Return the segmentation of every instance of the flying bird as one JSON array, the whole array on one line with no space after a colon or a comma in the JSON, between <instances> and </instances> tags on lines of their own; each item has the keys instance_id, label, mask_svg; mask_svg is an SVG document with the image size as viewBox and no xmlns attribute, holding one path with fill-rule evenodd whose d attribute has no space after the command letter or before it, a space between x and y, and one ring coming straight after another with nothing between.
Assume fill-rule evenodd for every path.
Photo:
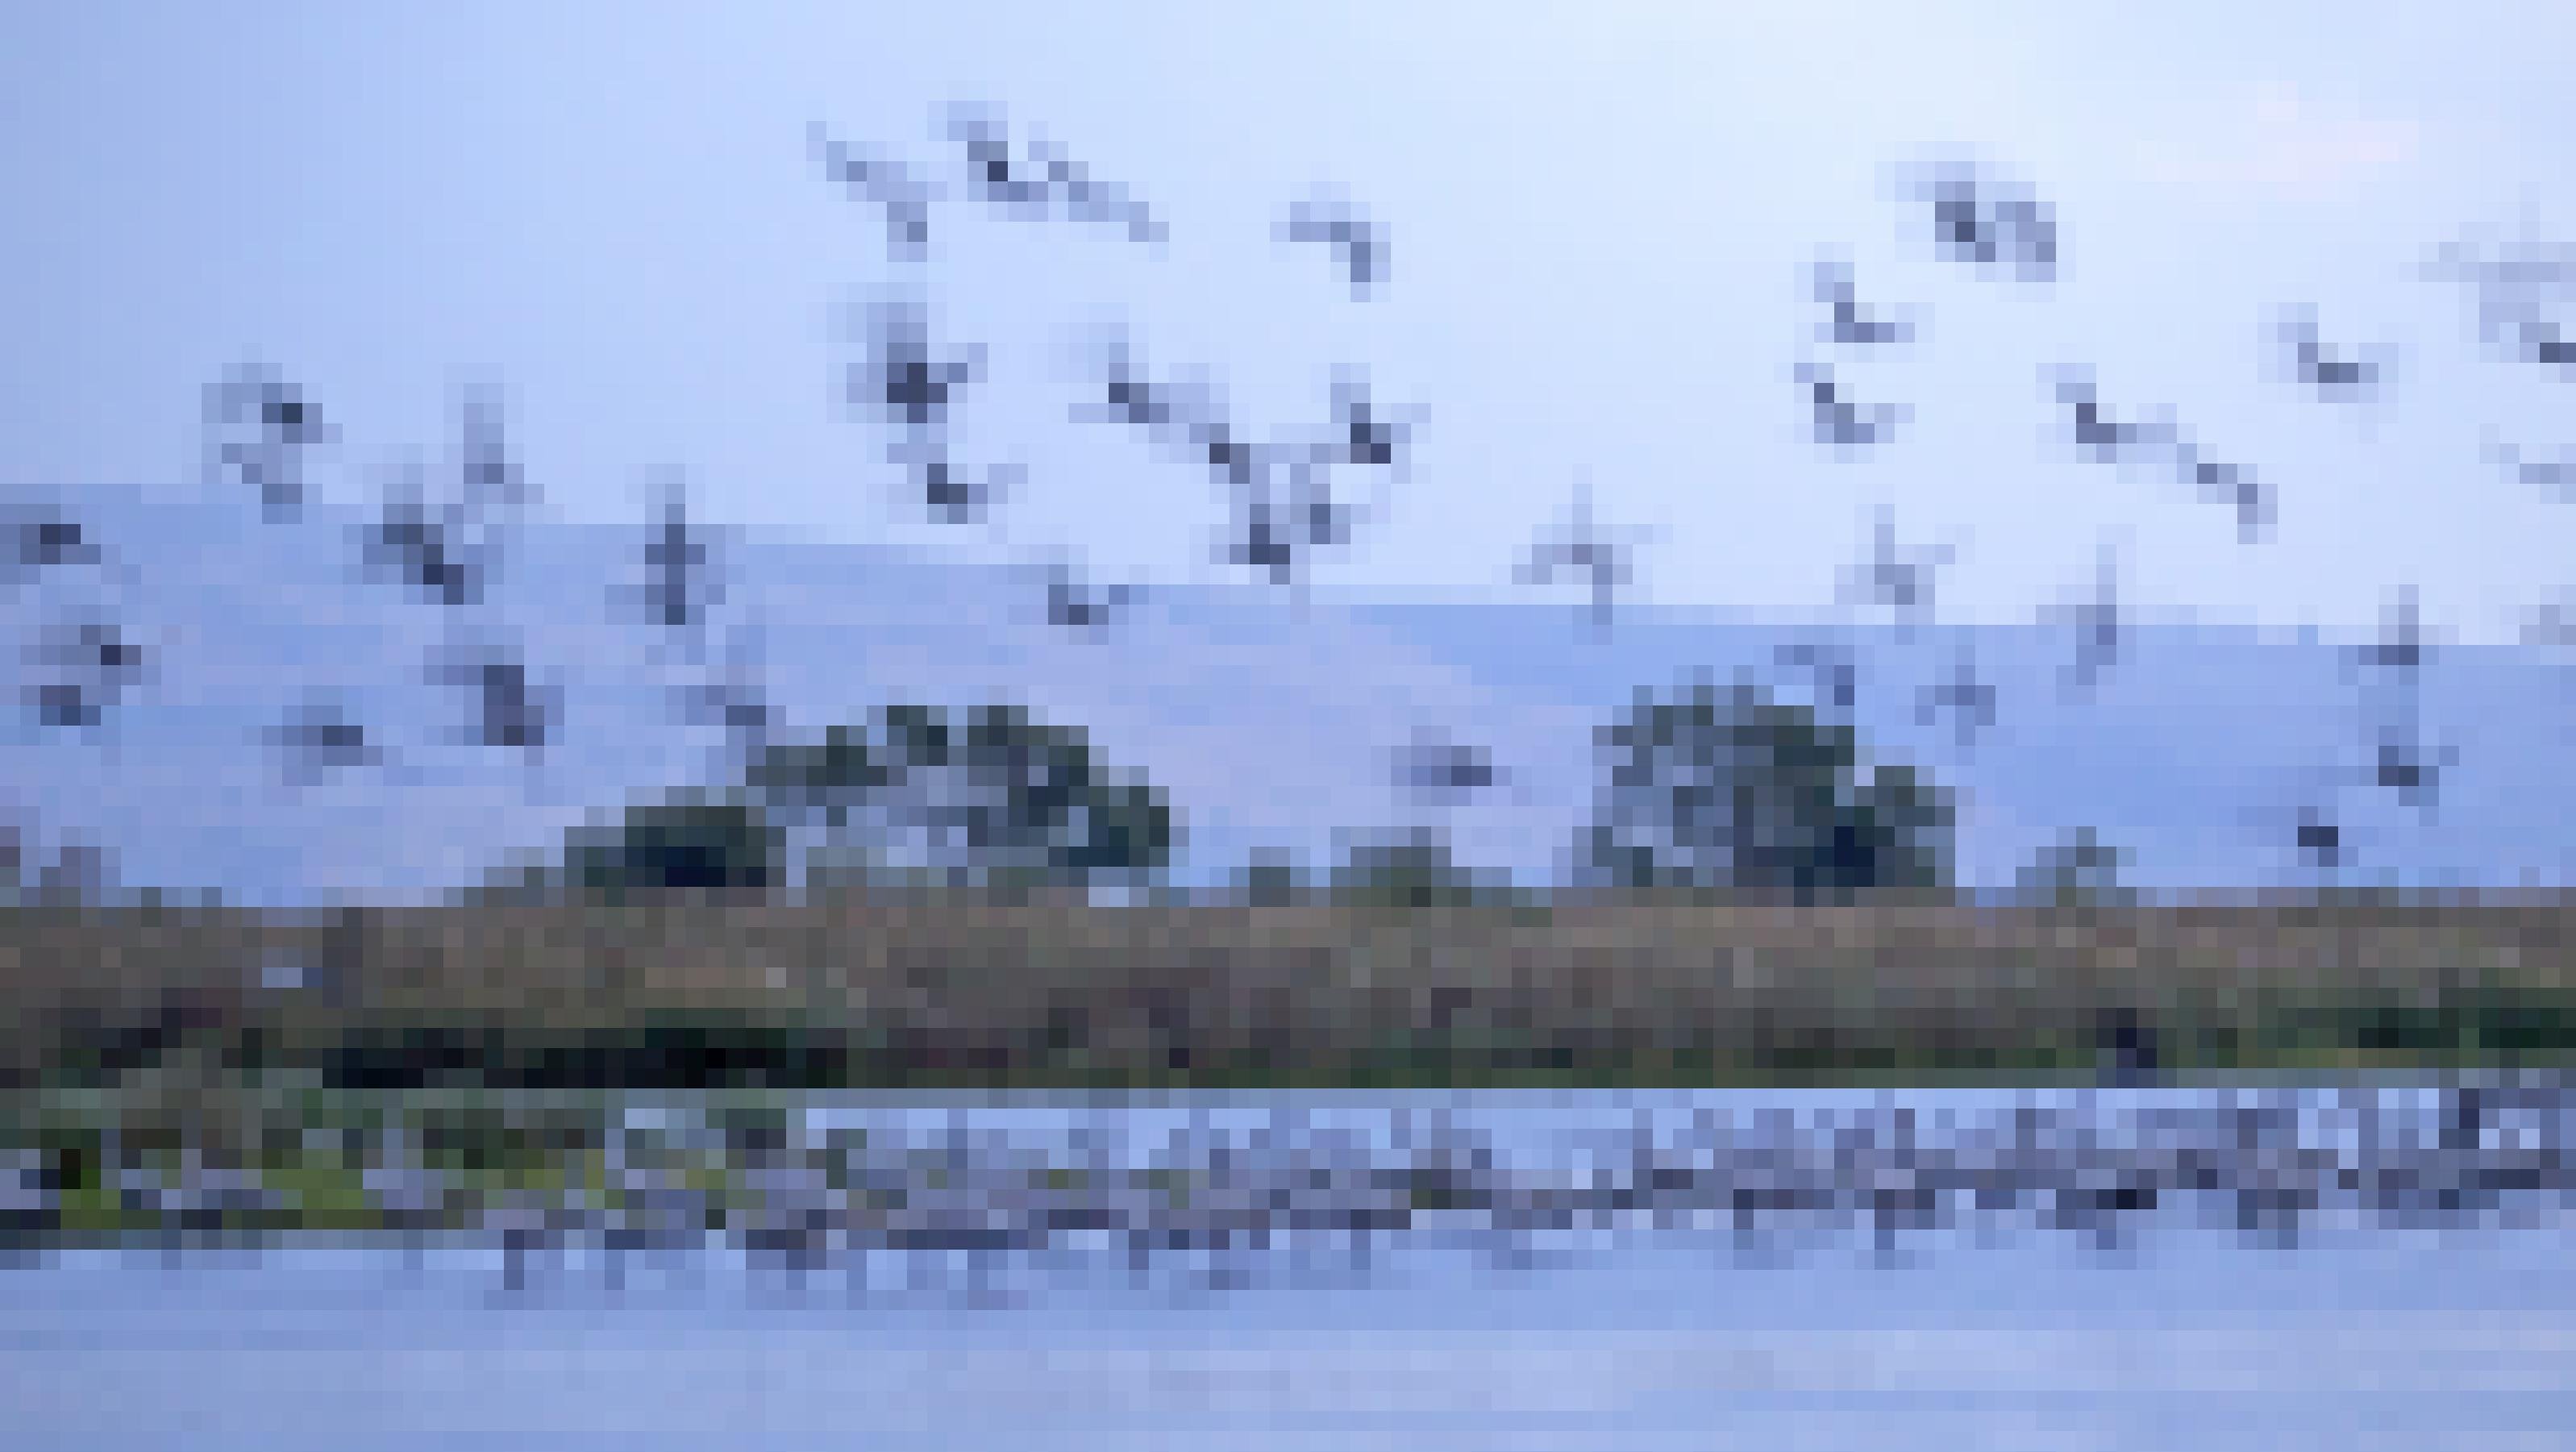
<instances>
[{"instance_id":1,"label":"flying bird","mask_svg":"<svg viewBox=\"0 0 2576 1452\"><path fill-rule=\"evenodd\" d=\"M1125 610L1134 592L1132 585L1121 582L1098 588L1087 587L1077 580L1069 564L1060 559L1050 564L1048 582L1048 617L1051 624L1073 631L1095 632Z\"/></svg>"},{"instance_id":2,"label":"flying bird","mask_svg":"<svg viewBox=\"0 0 2576 1452\"><path fill-rule=\"evenodd\" d=\"M461 509L453 504L434 516L421 493L419 463L414 457L386 488L382 513L366 540L365 561L373 572L395 574L401 584L425 594L432 601L453 607L475 604L481 599L485 576L481 549L462 538L464 521Z\"/></svg>"},{"instance_id":3,"label":"flying bird","mask_svg":"<svg viewBox=\"0 0 2576 1452\"><path fill-rule=\"evenodd\" d=\"M2232 506L2236 515L2240 543L2250 545L2261 541L2273 520L2271 493L2248 467L2207 458L2188 443L2177 445L2176 454L2182 475L2201 490L2204 496Z\"/></svg>"},{"instance_id":4,"label":"flying bird","mask_svg":"<svg viewBox=\"0 0 2576 1452\"><path fill-rule=\"evenodd\" d=\"M2434 272L2455 275L2466 281L2475 297L2481 340L2490 347L2505 347L2519 360L2562 368L2576 362L2576 346L2572 346L2562 321L2570 280L2576 278L2576 248L2541 243L2526 235L2520 245L2485 258L2464 243L2446 243L2436 254Z\"/></svg>"},{"instance_id":5,"label":"flying bird","mask_svg":"<svg viewBox=\"0 0 2576 1452\"><path fill-rule=\"evenodd\" d=\"M1015 490L1025 477L1024 467L1008 460L988 466L980 474L970 473L942 454L931 454L916 461L915 477L924 494L925 502L934 517L951 524L970 524L982 521L998 498Z\"/></svg>"},{"instance_id":6,"label":"flying bird","mask_svg":"<svg viewBox=\"0 0 2576 1452\"><path fill-rule=\"evenodd\" d=\"M206 390L206 421L218 472L260 491L265 515L272 523L290 520L300 513L303 496L301 463L306 448L330 441L332 432L302 392L266 365L248 362L229 371Z\"/></svg>"},{"instance_id":7,"label":"flying bird","mask_svg":"<svg viewBox=\"0 0 2576 1452\"><path fill-rule=\"evenodd\" d=\"M1425 726L1417 729L1410 743L1397 753L1397 784L1419 804L1434 809L1453 807L1499 784L1505 777L1483 749L1451 738Z\"/></svg>"},{"instance_id":8,"label":"flying bird","mask_svg":"<svg viewBox=\"0 0 2576 1452\"><path fill-rule=\"evenodd\" d=\"M2375 744L2374 785L2395 795L2400 803L2429 816L2438 809L2439 774L2457 762L2456 748L2446 744L2430 751L2412 729L2383 727Z\"/></svg>"},{"instance_id":9,"label":"flying bird","mask_svg":"<svg viewBox=\"0 0 2576 1452\"><path fill-rule=\"evenodd\" d=\"M2367 395L2376 382L2381 367L2376 360L2359 355L2339 355L2328 351L2321 340L2314 307L2301 304L2284 310L2279 325L2280 338L2293 359L2296 379L2324 401L2334 403L2357 401Z\"/></svg>"},{"instance_id":10,"label":"flying bird","mask_svg":"<svg viewBox=\"0 0 2576 1452\"><path fill-rule=\"evenodd\" d=\"M1902 405L1880 404L1865 409L1843 395L1829 365L1802 361L1796 368L1797 381L1810 400L1811 428L1815 442L1846 451L1867 448L1883 440L1904 417Z\"/></svg>"},{"instance_id":11,"label":"flying bird","mask_svg":"<svg viewBox=\"0 0 2576 1452\"><path fill-rule=\"evenodd\" d=\"M2571 498L2576 498L2576 451L2562 451L2551 457L2532 457L2524 455L2519 447L2503 440L2491 430L2488 436L2487 452L2516 482L2524 486L2553 489Z\"/></svg>"},{"instance_id":12,"label":"flying bird","mask_svg":"<svg viewBox=\"0 0 2576 1452\"><path fill-rule=\"evenodd\" d=\"M918 263L926 257L929 238L928 220L929 188L892 159L853 150L830 136L820 121L809 125L809 142L823 164L827 177L883 212L889 256L903 263Z\"/></svg>"},{"instance_id":13,"label":"flying bird","mask_svg":"<svg viewBox=\"0 0 2576 1452\"><path fill-rule=\"evenodd\" d=\"M1165 227L1143 203L1133 198L1123 186L1093 178L1086 167L1040 137L1031 141L1030 160L1043 172L1046 195L1062 201L1068 219L1089 224L1112 223L1124 229L1131 241L1158 246L1165 238Z\"/></svg>"},{"instance_id":14,"label":"flying bird","mask_svg":"<svg viewBox=\"0 0 2576 1452\"><path fill-rule=\"evenodd\" d=\"M483 518L495 507L504 515L517 516L532 502L517 455L508 447L497 404L489 388L477 387L466 391L460 407L460 470L462 477L464 507L474 517Z\"/></svg>"},{"instance_id":15,"label":"flying bird","mask_svg":"<svg viewBox=\"0 0 2576 1452\"><path fill-rule=\"evenodd\" d=\"M1864 603L1890 611L1908 629L1922 617L1932 613L1937 570L1956 560L1956 543L1944 541L1907 554L1898 547L1893 509L1882 505L1877 515L1869 557L1855 574Z\"/></svg>"},{"instance_id":16,"label":"flying bird","mask_svg":"<svg viewBox=\"0 0 2576 1452\"><path fill-rule=\"evenodd\" d=\"M2091 370L2083 365L2063 365L2051 370L2054 395L2065 412L2074 443L2098 462L2117 465L2138 451L2173 447L2177 434L2168 420L2151 423L2120 422L2108 416L2100 402Z\"/></svg>"},{"instance_id":17,"label":"flying bird","mask_svg":"<svg viewBox=\"0 0 2576 1452\"><path fill-rule=\"evenodd\" d=\"M1332 250L1354 299L1365 301L1383 284L1386 274L1386 244L1383 230L1352 204L1326 190L1321 189L1290 205L1281 224L1282 235L1293 245L1324 245Z\"/></svg>"},{"instance_id":18,"label":"flying bird","mask_svg":"<svg viewBox=\"0 0 2576 1452\"><path fill-rule=\"evenodd\" d=\"M550 741L556 710L553 692L537 683L525 662L511 653L488 646L472 649L450 649L443 659L433 661L438 681L473 693L476 742L489 748L518 750L532 759L541 758Z\"/></svg>"},{"instance_id":19,"label":"flying bird","mask_svg":"<svg viewBox=\"0 0 2576 1452\"><path fill-rule=\"evenodd\" d=\"M747 625L735 630L724 661L708 678L693 684L683 694L683 705L692 723L719 728L731 745L738 766L745 769L761 759L778 730L779 716L767 692L758 661L758 627Z\"/></svg>"},{"instance_id":20,"label":"flying bird","mask_svg":"<svg viewBox=\"0 0 2576 1452\"><path fill-rule=\"evenodd\" d=\"M140 680L145 667L145 652L107 620L92 616L50 628L41 654L57 674L30 687L31 703L40 724L50 729L87 729L101 724L106 706L120 696L124 688Z\"/></svg>"},{"instance_id":21,"label":"flying bird","mask_svg":"<svg viewBox=\"0 0 2576 1452\"><path fill-rule=\"evenodd\" d=\"M1995 724L1996 693L1992 685L1978 676L1972 648L1963 637L1953 658L1952 670L1947 676L1929 686L1918 704L1918 721L1930 727L1943 714L1951 715L1961 752L1972 751L1978 734Z\"/></svg>"},{"instance_id":22,"label":"flying bird","mask_svg":"<svg viewBox=\"0 0 2576 1452\"><path fill-rule=\"evenodd\" d=\"M1165 231L1150 210L1120 187L1091 177L1087 169L1041 138L1023 152L1016 152L1004 120L998 111L975 103L957 102L948 109L948 129L951 139L965 151L971 185L982 200L1024 220L1043 221L1060 200L1068 217L1079 222L1118 222L1137 243L1160 244Z\"/></svg>"},{"instance_id":23,"label":"flying bird","mask_svg":"<svg viewBox=\"0 0 2576 1452\"><path fill-rule=\"evenodd\" d=\"M722 582L711 570L711 548L694 530L688 513L686 482L675 470L667 480L661 521L649 532L644 548L646 578L643 594L649 622L669 632L694 638L703 630L708 611L722 600Z\"/></svg>"},{"instance_id":24,"label":"flying bird","mask_svg":"<svg viewBox=\"0 0 2576 1452\"><path fill-rule=\"evenodd\" d=\"M1859 304L1850 265L1833 257L1819 257L1811 267L1816 300L1829 311L1824 333L1838 347L1868 347L1905 342L1911 335L1910 325L1901 319L1874 317L1863 310Z\"/></svg>"},{"instance_id":25,"label":"flying bird","mask_svg":"<svg viewBox=\"0 0 2576 1452\"><path fill-rule=\"evenodd\" d=\"M2428 662L2430 651L2422 630L2417 590L2411 583L2398 586L2383 614L2384 633L2376 643L2353 650L2357 664L2395 676L2398 689L2410 698L2421 671Z\"/></svg>"},{"instance_id":26,"label":"flying bird","mask_svg":"<svg viewBox=\"0 0 2576 1452\"><path fill-rule=\"evenodd\" d=\"M75 564L97 564L101 558L99 550L78 520L50 507L28 511L28 517L15 521L10 530L10 548L5 561L0 563L0 583L13 587L24 579L44 570Z\"/></svg>"},{"instance_id":27,"label":"flying bird","mask_svg":"<svg viewBox=\"0 0 2576 1452\"><path fill-rule=\"evenodd\" d=\"M359 721L348 714L343 704L318 692L307 696L285 722L273 729L272 740L280 748L288 774L295 785L308 786L326 776L383 763L385 755Z\"/></svg>"},{"instance_id":28,"label":"flying bird","mask_svg":"<svg viewBox=\"0 0 2576 1452\"><path fill-rule=\"evenodd\" d=\"M2076 690L2089 697L2094 692L2103 673L2117 664L2123 644L2123 626L2118 597L2118 553L2116 545L2106 538L2099 548L2094 598L2075 607L2076 657L2069 675Z\"/></svg>"},{"instance_id":29,"label":"flying bird","mask_svg":"<svg viewBox=\"0 0 2576 1452\"><path fill-rule=\"evenodd\" d=\"M1833 711L1848 718L1857 700L1857 665L1852 648L1821 632L1809 638L1784 644L1774 651L1774 660L1783 667L1811 672L1813 698L1821 708L1829 702Z\"/></svg>"},{"instance_id":30,"label":"flying bird","mask_svg":"<svg viewBox=\"0 0 2576 1452\"><path fill-rule=\"evenodd\" d=\"M943 437L951 412L964 390L980 378L984 357L981 345L970 345L956 356L942 357L933 352L925 310L915 298L889 293L871 305L869 347L852 386L853 400L906 442Z\"/></svg>"},{"instance_id":31,"label":"flying bird","mask_svg":"<svg viewBox=\"0 0 2576 1452\"><path fill-rule=\"evenodd\" d=\"M2050 210L2022 187L1965 162L1947 160L1932 167L1929 176L1913 188L1917 201L1927 203L1934 241L1943 258L1989 271L2002 267L2023 283L2044 284L2055 279L2058 256L2057 228Z\"/></svg>"},{"instance_id":32,"label":"flying bird","mask_svg":"<svg viewBox=\"0 0 2576 1452\"><path fill-rule=\"evenodd\" d=\"M1534 546L1520 568L1519 577L1524 584L1551 584L1561 568L1581 571L1589 584L1592 615L1597 629L1606 632L1610 626L1614 592L1630 582L1631 554L1630 543L1605 539L1596 528L1589 478L1577 479L1566 529Z\"/></svg>"}]
</instances>

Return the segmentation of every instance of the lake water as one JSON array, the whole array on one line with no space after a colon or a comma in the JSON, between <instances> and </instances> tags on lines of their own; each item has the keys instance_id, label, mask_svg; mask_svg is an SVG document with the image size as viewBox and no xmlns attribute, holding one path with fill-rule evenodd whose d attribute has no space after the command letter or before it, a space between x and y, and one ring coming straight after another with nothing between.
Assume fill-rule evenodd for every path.
<instances>
[{"instance_id":1,"label":"lake water","mask_svg":"<svg viewBox=\"0 0 2576 1452\"><path fill-rule=\"evenodd\" d=\"M1756 1238L1645 1211L1521 1237L1504 1256L1479 1211L1426 1214L1356 1258L1349 1237L1289 1238L1214 1280L1188 1251L993 1256L874 1247L798 1274L720 1242L639 1262L613 1286L589 1247L568 1246L509 1289L492 1245L314 1245L188 1254L62 1250L0 1275L0 1445L100 1448L547 1447L1835 1448L2568 1448L2576 1438L2576 1199L2555 1173L2445 1225L2412 1223L2319 1198L2294 1240L2259 1239L2171 1197L2111 1239L1976 1210L1895 1239L1818 1214ZM917 1101L822 1106L810 1118L862 1117L987 1156L1103 1129L1150 1155L1191 1137L1289 1138L1324 1127L1385 1147L1433 1120L1523 1174L1630 1162L1640 1141L1678 1148L1716 1123L1783 1125L1856 1181L1886 1170L1852 1127L1897 1108L1957 1139L2030 1097L1948 1090L1897 1095L1315 1095L1156 1100L1124 1107ZM2086 1097L2056 1131L2096 1156L2119 1137L2164 1135L2223 1099L2182 1090ZM2279 1132L2300 1144L2354 1150L2351 1093L2270 1095ZM2555 1100L2534 1120L2479 1125L2473 1138L2563 1167ZM2360 1096L2381 1107L2412 1102L2401 1085Z\"/></svg>"}]
</instances>

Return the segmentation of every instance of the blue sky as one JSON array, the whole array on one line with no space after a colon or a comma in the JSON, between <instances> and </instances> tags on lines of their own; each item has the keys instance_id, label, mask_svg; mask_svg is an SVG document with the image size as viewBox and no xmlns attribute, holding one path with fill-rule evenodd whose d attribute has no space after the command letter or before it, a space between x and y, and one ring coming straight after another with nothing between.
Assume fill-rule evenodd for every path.
<instances>
[{"instance_id":1,"label":"blue sky","mask_svg":"<svg viewBox=\"0 0 2576 1452\"><path fill-rule=\"evenodd\" d=\"M200 390L245 353L275 360L310 390L341 432L312 470L321 495L368 499L408 449L443 464L459 382L496 377L546 508L574 521L640 518L654 470L684 466L717 515L778 536L896 542L958 559L1070 549L1110 576L1212 580L1224 502L1199 472L1068 413L1087 324L1125 316L1155 364L1216 369L1237 414L1271 426L1321 421L1332 363L1366 363L1386 397L1422 410L1412 477L1318 588L1364 599L1489 598L1586 472L1608 522L1653 531L1639 564L1649 598L1778 618L1820 611L1881 500L1911 536L1961 540L1941 607L1955 621L2024 620L2087 580L2101 530L2127 531L2133 601L2144 614L2367 630L2390 584L2420 581L2427 618L2454 639L2504 639L2527 607L2563 594L2571 506L2480 458L2489 427L2540 452L2576 444L2560 377L2482 354L2461 291L2420 275L2444 238L2576 234L2565 194L2575 117L2558 73L2576 25L2562 6L1609 4L1586 5L178 5L15 6L0 21L0 176L20 223L3 235L0 482L177 484L197 468ZM804 138L810 121L901 157L943 188L927 277L946 332L987 345L996 375L964 421L968 452L1026 462L1030 480L991 532L931 525L835 392L850 306L888 278L879 224L824 181ZM1108 234L1000 219L971 202L936 117L952 98L988 99L1147 199L1172 228L1159 257ZM1915 342L1852 372L1866 395L1905 402L1912 424L1870 459L1840 462L1811 444L1790 374L1813 325L1801 267L1820 244L1853 258L1866 294L1919 320ZM2169 408L2213 448L2278 482L2278 541L2241 547L2226 513L2173 481L2085 462L2058 434L2041 369L2088 361L2114 410ZM2047 290L1985 280L1934 258L1893 169L1964 149L2031 183L2057 210L2065 267ZM2393 386L2367 414L2315 405L2265 370L2268 310L2304 299L2334 335L2394 350ZM1380 300L1352 304L1321 257L1276 240L1280 209L1317 182L1343 187L1391 228L1392 278Z\"/></svg>"}]
</instances>

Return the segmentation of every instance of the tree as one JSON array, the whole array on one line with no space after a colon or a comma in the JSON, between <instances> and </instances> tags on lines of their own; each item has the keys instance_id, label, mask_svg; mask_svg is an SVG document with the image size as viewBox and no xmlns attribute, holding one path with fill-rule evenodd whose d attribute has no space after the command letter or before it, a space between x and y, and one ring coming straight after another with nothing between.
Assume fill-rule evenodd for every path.
<instances>
[{"instance_id":1,"label":"tree","mask_svg":"<svg viewBox=\"0 0 2576 1452\"><path fill-rule=\"evenodd\" d=\"M2036 903L2058 906L2112 905L2134 901L2135 894L2120 881L2120 872L2127 855L2099 839L2091 827L2081 827L2041 851L2021 873L2019 885L2025 898Z\"/></svg>"},{"instance_id":2,"label":"tree","mask_svg":"<svg viewBox=\"0 0 2576 1452\"><path fill-rule=\"evenodd\" d=\"M1729 889L1805 903L1843 899L1857 891L1938 889L1948 883L1953 819L1946 794L1907 767L1880 765L1864 774L1852 727L1823 720L1807 707L1779 703L1747 682L1721 692L1706 680L1673 701L1654 701L1641 690L1633 709L1601 732L1608 774L1597 817L1585 836L1583 859L1593 877L1613 888Z\"/></svg>"},{"instance_id":3,"label":"tree","mask_svg":"<svg viewBox=\"0 0 2576 1452\"><path fill-rule=\"evenodd\" d=\"M1162 795L1145 781L1120 779L1101 766L1080 729L1043 724L1015 705L981 705L954 719L936 706L894 705L882 709L872 726L832 728L820 741L773 746L753 765L745 785L750 798L782 829L801 836L819 835L826 850L856 840L863 859L895 873L911 867L953 881L1092 885L1154 873L1168 865L1175 843L1175 820Z\"/></svg>"},{"instance_id":4,"label":"tree","mask_svg":"<svg viewBox=\"0 0 2576 1452\"><path fill-rule=\"evenodd\" d=\"M1419 907L1463 905L1485 899L1490 889L1454 859L1447 839L1427 829L1419 828L1390 840L1357 844L1332 874L1332 891L1338 899L1371 904Z\"/></svg>"},{"instance_id":5,"label":"tree","mask_svg":"<svg viewBox=\"0 0 2576 1452\"><path fill-rule=\"evenodd\" d=\"M781 883L784 852L782 834L751 804L739 801L683 797L634 807L614 831L577 835L567 850L561 879L573 891L621 903L637 896L681 892L767 892Z\"/></svg>"}]
</instances>

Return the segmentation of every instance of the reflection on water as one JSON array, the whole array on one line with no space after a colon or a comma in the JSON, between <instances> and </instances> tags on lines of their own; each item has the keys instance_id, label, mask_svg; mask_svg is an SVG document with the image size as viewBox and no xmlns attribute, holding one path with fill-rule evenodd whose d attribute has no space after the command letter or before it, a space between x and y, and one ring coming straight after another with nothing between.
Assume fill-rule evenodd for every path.
<instances>
[{"instance_id":1,"label":"reflection on water","mask_svg":"<svg viewBox=\"0 0 2576 1452\"><path fill-rule=\"evenodd\" d=\"M521 1445L574 1446L1210 1446L1993 1447L2557 1446L2576 1417L2576 1259L2570 1255L2565 1085L2525 1082L2463 1099L2457 1087L2100 1093L1274 1095L1129 1103L801 1102L759 1169L762 1205L839 1204L812 1250L743 1226L614 1247L603 1234L158 1253L60 1250L0 1277L0 1398L43 1445L228 1447ZM693 1106L633 1104L636 1133L686 1138Z\"/></svg>"}]
</instances>

